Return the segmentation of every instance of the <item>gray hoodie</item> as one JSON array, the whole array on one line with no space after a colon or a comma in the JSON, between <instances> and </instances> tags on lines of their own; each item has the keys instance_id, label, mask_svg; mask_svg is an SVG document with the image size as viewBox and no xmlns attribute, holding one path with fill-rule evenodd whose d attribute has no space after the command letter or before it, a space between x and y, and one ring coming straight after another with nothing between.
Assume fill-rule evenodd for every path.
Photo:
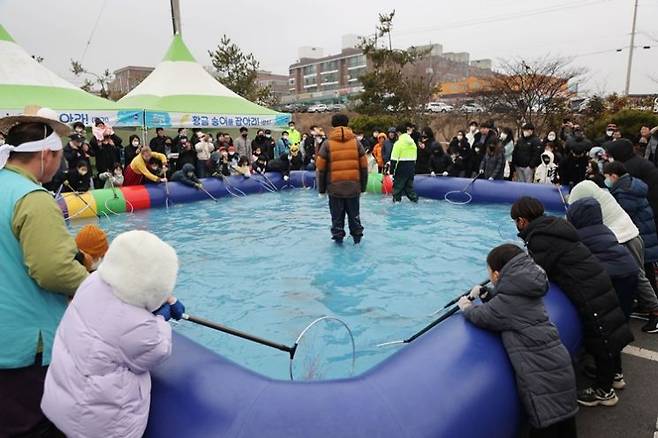
<instances>
[{"instance_id":1,"label":"gray hoodie","mask_svg":"<svg viewBox=\"0 0 658 438\"><path fill-rule=\"evenodd\" d=\"M557 329L549 320L542 298L548 290L548 280L545 272L527 254L520 254L508 262L500 272L500 279L493 292L493 297L486 303L469 307L464 312L465 317L475 325L488 330L500 332L503 343L515 372L519 396L532 426L536 428L544 428L573 416L577 413L575 376L569 353L561 343Z\"/></svg>"}]
</instances>

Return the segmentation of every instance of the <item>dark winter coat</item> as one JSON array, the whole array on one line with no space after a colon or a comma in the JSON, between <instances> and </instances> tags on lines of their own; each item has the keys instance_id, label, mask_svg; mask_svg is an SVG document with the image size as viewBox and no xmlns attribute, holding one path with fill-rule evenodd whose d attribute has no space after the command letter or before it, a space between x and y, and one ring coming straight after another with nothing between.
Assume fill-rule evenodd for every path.
<instances>
[{"instance_id":1,"label":"dark winter coat","mask_svg":"<svg viewBox=\"0 0 658 438\"><path fill-rule=\"evenodd\" d=\"M417 157L415 171L416 174L426 174L430 173L430 160L433 147L434 149L441 147L434 141L429 141L429 140L425 143L419 143L417 150Z\"/></svg>"},{"instance_id":2,"label":"dark winter coat","mask_svg":"<svg viewBox=\"0 0 658 438\"><path fill-rule=\"evenodd\" d=\"M592 142L588 139L584 137L579 138L574 136L566 141L565 147L565 151L567 155L571 154L580 155L584 154L587 155L593 146Z\"/></svg>"},{"instance_id":3,"label":"dark winter coat","mask_svg":"<svg viewBox=\"0 0 658 438\"><path fill-rule=\"evenodd\" d=\"M429 168L430 172L433 172L438 175L449 170L449 167L452 163L450 157L444 153L442 148L440 145L438 148L432 149L430 158L429 163Z\"/></svg>"},{"instance_id":4,"label":"dark winter coat","mask_svg":"<svg viewBox=\"0 0 658 438\"><path fill-rule=\"evenodd\" d=\"M658 261L658 236L656 232L656 226L653 212L647 198L648 190L648 186L638 178L634 178L627 174L619 178L610 190L610 192L619 204L626 212L637 227L644 242L645 249L644 253L645 257L645 263L652 263Z\"/></svg>"},{"instance_id":5,"label":"dark winter coat","mask_svg":"<svg viewBox=\"0 0 658 438\"><path fill-rule=\"evenodd\" d=\"M315 139L313 136L309 135L306 139L303 144L304 156L304 162L305 166L311 165L311 160L315 160L314 155L315 157Z\"/></svg>"},{"instance_id":6,"label":"dark winter coat","mask_svg":"<svg viewBox=\"0 0 658 438\"><path fill-rule=\"evenodd\" d=\"M187 186L193 187L201 182L195 173L195 168L193 164L186 163L181 170L176 171L172 176L171 180L179 182ZM188 176L188 172L192 174L192 177Z\"/></svg>"},{"instance_id":7,"label":"dark winter coat","mask_svg":"<svg viewBox=\"0 0 658 438\"><path fill-rule=\"evenodd\" d=\"M177 167L180 171L186 164L191 164L195 167L197 160L197 156L196 151L192 148L188 149L184 148L179 152L179 156L176 161Z\"/></svg>"},{"instance_id":8,"label":"dark winter coat","mask_svg":"<svg viewBox=\"0 0 658 438\"><path fill-rule=\"evenodd\" d=\"M137 148L135 148L132 144L128 144L124 149L124 168L127 168L130 164L137 154Z\"/></svg>"},{"instance_id":9,"label":"dark winter coat","mask_svg":"<svg viewBox=\"0 0 658 438\"><path fill-rule=\"evenodd\" d=\"M149 145L150 149L154 152L165 154L165 143L167 140L171 141L170 137L164 136L160 137L156 136L150 140ZM195 137L197 136L192 136Z\"/></svg>"},{"instance_id":10,"label":"dark winter coat","mask_svg":"<svg viewBox=\"0 0 658 438\"><path fill-rule=\"evenodd\" d=\"M396 142L389 139L391 138L387 138L384 143L382 150L382 154L384 162L385 163L386 163L390 162L392 150L393 150L394 142Z\"/></svg>"},{"instance_id":11,"label":"dark winter coat","mask_svg":"<svg viewBox=\"0 0 658 438\"><path fill-rule=\"evenodd\" d=\"M541 162L541 154L543 153L544 149L538 137L534 134L529 137L521 137L518 139L514 149L512 160L512 164L517 167L527 167L536 168Z\"/></svg>"},{"instance_id":12,"label":"dark winter coat","mask_svg":"<svg viewBox=\"0 0 658 438\"><path fill-rule=\"evenodd\" d=\"M515 372L518 393L531 425L536 428L542 428L574 416L577 411L575 377L569 353L562 344L557 329L550 321L543 302L543 297L549 288L546 273L525 254L519 254L508 262L501 270L499 282L492 293L493 297L485 304L468 307L464 312L464 316L474 324L485 329L501 332L501 338Z\"/></svg>"},{"instance_id":13,"label":"dark winter coat","mask_svg":"<svg viewBox=\"0 0 658 438\"><path fill-rule=\"evenodd\" d=\"M570 204L567 213L567 219L577 230L578 235L583 243L601 263L611 278L620 278L638 274L639 268L635 260L626 247L620 244L615 235L603 222L603 217L600 205L596 199L587 197Z\"/></svg>"},{"instance_id":14,"label":"dark winter coat","mask_svg":"<svg viewBox=\"0 0 658 438\"><path fill-rule=\"evenodd\" d=\"M546 272L549 279L557 284L577 308L582 324L585 349L595 356L606 356L611 358L617 355L633 338L619 303L610 278L601 264L580 240L575 228L564 219L550 216L543 216L532 221L519 236L525 241L530 254L533 258Z\"/></svg>"},{"instance_id":15,"label":"dark winter coat","mask_svg":"<svg viewBox=\"0 0 658 438\"><path fill-rule=\"evenodd\" d=\"M82 177L76 169L68 171L64 175L65 181L68 181L68 185L63 186L62 192L71 192L72 190L79 193L83 193L89 191L92 187L91 173L88 173Z\"/></svg>"},{"instance_id":16,"label":"dark winter coat","mask_svg":"<svg viewBox=\"0 0 658 438\"><path fill-rule=\"evenodd\" d=\"M651 162L636 155L633 149L633 145L629 140L621 139L608 144L608 152L614 159L623 163L627 171L630 175L643 181L648 187L647 197L653 211L654 219L658 230L658 169Z\"/></svg>"},{"instance_id":17,"label":"dark winter coat","mask_svg":"<svg viewBox=\"0 0 658 438\"><path fill-rule=\"evenodd\" d=\"M472 153L474 158L474 162L472 164L472 170L477 170L477 167L482 160L489 146L497 141L498 137L494 129L490 129L485 138L479 131L474 137L474 142L472 146Z\"/></svg>"},{"instance_id":18,"label":"dark winter coat","mask_svg":"<svg viewBox=\"0 0 658 438\"><path fill-rule=\"evenodd\" d=\"M63 149L63 154L68 164L68 169L72 170L72 171L76 169L79 162L84 161L89 169L91 169L90 162L89 158L86 156L82 150L82 146L77 149L73 148L69 142Z\"/></svg>"},{"instance_id":19,"label":"dark winter coat","mask_svg":"<svg viewBox=\"0 0 658 438\"><path fill-rule=\"evenodd\" d=\"M451 158L448 171L451 176L459 176L463 172L466 176L470 176L472 169L472 165L471 163L474 159L471 148L466 138L464 138L460 141L455 136L451 141L448 148L448 153ZM453 157L456 153L457 157ZM479 166L479 163L475 164Z\"/></svg>"},{"instance_id":20,"label":"dark winter coat","mask_svg":"<svg viewBox=\"0 0 658 438\"><path fill-rule=\"evenodd\" d=\"M586 170L589 158L585 155L579 157L569 154L563 159L558 169L561 183L573 187L585 179L586 175Z\"/></svg>"},{"instance_id":21,"label":"dark winter coat","mask_svg":"<svg viewBox=\"0 0 658 438\"><path fill-rule=\"evenodd\" d=\"M95 160L96 170L98 174L108 172L112 172L114 168L114 164L122 162L121 161L120 151L116 144L106 144L101 142L92 147L92 151L96 159Z\"/></svg>"},{"instance_id":22,"label":"dark winter coat","mask_svg":"<svg viewBox=\"0 0 658 438\"><path fill-rule=\"evenodd\" d=\"M484 171L483 177L486 179L492 178L496 180L502 180L504 177L505 159L503 151L498 151L492 154L487 153L483 158L480 166L480 170Z\"/></svg>"}]
</instances>

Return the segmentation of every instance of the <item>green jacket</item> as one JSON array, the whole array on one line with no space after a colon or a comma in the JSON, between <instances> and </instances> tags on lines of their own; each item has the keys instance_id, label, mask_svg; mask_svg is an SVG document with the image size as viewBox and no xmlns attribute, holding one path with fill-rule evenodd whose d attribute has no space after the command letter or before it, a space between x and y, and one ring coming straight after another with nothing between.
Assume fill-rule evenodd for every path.
<instances>
[{"instance_id":1,"label":"green jacket","mask_svg":"<svg viewBox=\"0 0 658 438\"><path fill-rule=\"evenodd\" d=\"M414 141L410 135L405 133L401 135L394 145L391 155L391 161L411 161L415 162L417 158L417 147Z\"/></svg>"}]
</instances>

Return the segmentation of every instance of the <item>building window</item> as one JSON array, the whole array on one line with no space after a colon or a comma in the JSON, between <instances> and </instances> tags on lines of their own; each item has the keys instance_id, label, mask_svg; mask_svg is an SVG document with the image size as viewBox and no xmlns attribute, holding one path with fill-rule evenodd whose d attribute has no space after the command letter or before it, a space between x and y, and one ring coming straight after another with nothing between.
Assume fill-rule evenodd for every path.
<instances>
[{"instance_id":1,"label":"building window","mask_svg":"<svg viewBox=\"0 0 658 438\"><path fill-rule=\"evenodd\" d=\"M358 56L354 56L347 58L347 65L348 69L352 69L361 68L366 66L366 59L364 55L356 55Z\"/></svg>"},{"instance_id":2,"label":"building window","mask_svg":"<svg viewBox=\"0 0 658 438\"><path fill-rule=\"evenodd\" d=\"M325 91L335 90L339 88L339 84L336 82L328 84L322 84L322 90Z\"/></svg>"},{"instance_id":3,"label":"building window","mask_svg":"<svg viewBox=\"0 0 658 438\"><path fill-rule=\"evenodd\" d=\"M359 77L366 73L366 67L362 66L354 69L350 69L348 72L348 82L353 82L357 81Z\"/></svg>"},{"instance_id":4,"label":"building window","mask_svg":"<svg viewBox=\"0 0 658 438\"><path fill-rule=\"evenodd\" d=\"M337 60L336 60L328 62L322 63L321 68L322 66L322 72L329 72L338 70L339 65Z\"/></svg>"},{"instance_id":5,"label":"building window","mask_svg":"<svg viewBox=\"0 0 658 438\"><path fill-rule=\"evenodd\" d=\"M316 77L314 76L310 77L308 77L304 78L304 88L306 88L317 85Z\"/></svg>"},{"instance_id":6,"label":"building window","mask_svg":"<svg viewBox=\"0 0 658 438\"><path fill-rule=\"evenodd\" d=\"M303 67L303 75L306 76L314 74L316 74L317 70L317 65L315 64L311 65L310 65Z\"/></svg>"},{"instance_id":7,"label":"building window","mask_svg":"<svg viewBox=\"0 0 658 438\"><path fill-rule=\"evenodd\" d=\"M322 75L322 82L323 84L328 83L337 83L338 81L338 74L337 72L333 72L328 74Z\"/></svg>"}]
</instances>

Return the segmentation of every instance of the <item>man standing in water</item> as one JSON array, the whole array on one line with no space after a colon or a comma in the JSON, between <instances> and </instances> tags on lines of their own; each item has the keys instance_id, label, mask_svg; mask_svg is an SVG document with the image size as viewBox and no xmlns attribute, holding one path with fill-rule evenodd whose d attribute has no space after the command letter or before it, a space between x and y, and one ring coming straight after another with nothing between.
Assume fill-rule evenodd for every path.
<instances>
[{"instance_id":1,"label":"man standing in water","mask_svg":"<svg viewBox=\"0 0 658 438\"><path fill-rule=\"evenodd\" d=\"M40 185L50 181L59 168L63 152L61 137L69 134L71 129L58 121L54 111L43 108L26 108L25 115L0 119L0 131L6 134L6 144L0 147L0 274L0 308L3 312L0 327L4 342L0 354L0 436L52 436L58 432L40 410L45 376L50 360L56 330L70 298L87 275L85 268L75 260L77 249L75 242L67 230L62 213L53 197Z\"/></svg>"},{"instance_id":2,"label":"man standing in water","mask_svg":"<svg viewBox=\"0 0 658 438\"><path fill-rule=\"evenodd\" d=\"M321 144L316 162L317 172L318 189L320 194L329 193L329 206L332 218L332 239L338 244L342 244L345 234L344 227L346 213L348 217L349 228L355 244L360 243L363 233L363 227L360 222L359 203L361 193L366 191L368 177L366 156L363 146L359 143L351 129L347 127L349 120L345 114L337 114L332 117L332 128L327 139Z\"/></svg>"}]
</instances>

